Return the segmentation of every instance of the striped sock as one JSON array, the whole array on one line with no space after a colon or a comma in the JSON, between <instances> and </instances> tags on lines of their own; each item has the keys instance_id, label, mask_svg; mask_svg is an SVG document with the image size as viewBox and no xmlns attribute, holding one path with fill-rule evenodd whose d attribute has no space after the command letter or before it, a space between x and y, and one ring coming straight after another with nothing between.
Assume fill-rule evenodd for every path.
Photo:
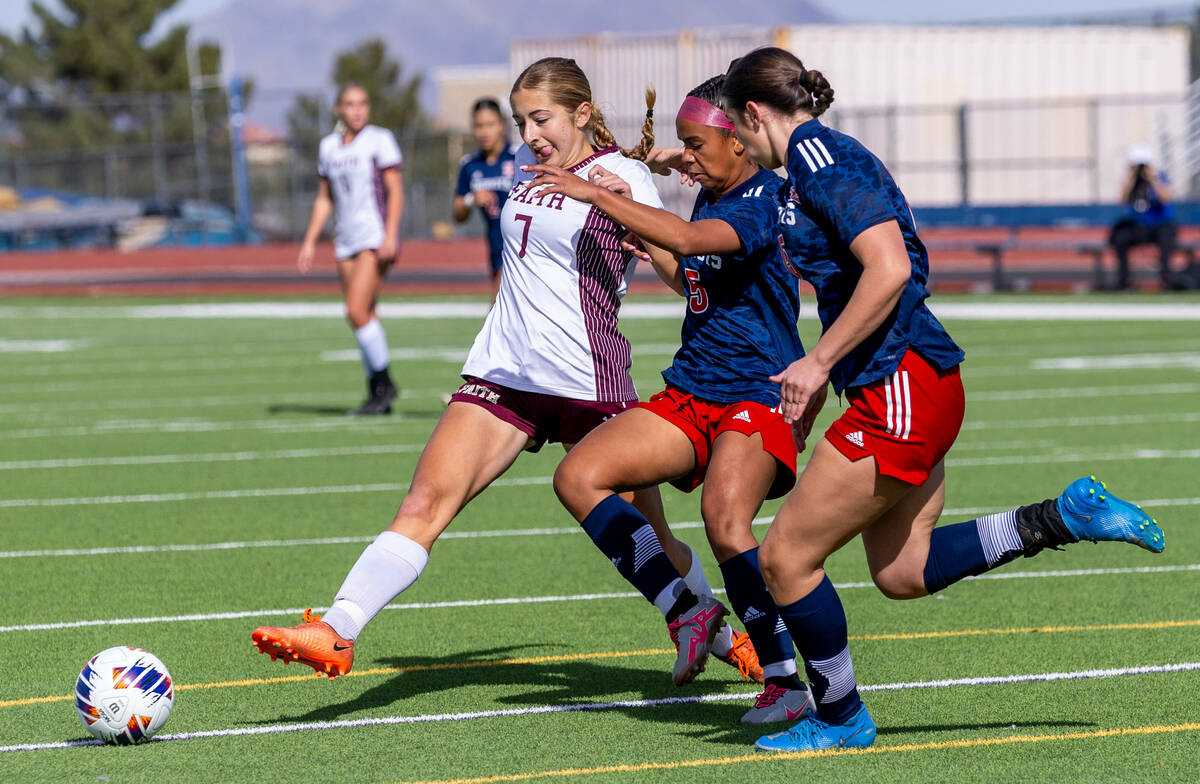
<instances>
[{"instance_id":1,"label":"striped sock","mask_svg":"<svg viewBox=\"0 0 1200 784\"><path fill-rule=\"evenodd\" d=\"M765 673L770 665L780 665L771 668L772 674L785 675L796 672L793 642L779 616L778 610L765 584L758 566L758 548L756 547L727 560L720 565L730 605L741 620L754 646Z\"/></svg>"},{"instance_id":2,"label":"striped sock","mask_svg":"<svg viewBox=\"0 0 1200 784\"><path fill-rule=\"evenodd\" d=\"M820 719L831 724L844 724L852 718L861 703L858 693L848 646L847 622L842 604L829 578L825 576L819 585L810 593L791 604L779 607L779 613L806 664L806 670Z\"/></svg>"},{"instance_id":3,"label":"striped sock","mask_svg":"<svg viewBox=\"0 0 1200 784\"><path fill-rule=\"evenodd\" d=\"M665 553L648 520L633 506L614 493L595 506L580 525L625 579L641 592L646 599L657 606L666 616L684 591L691 595L678 572Z\"/></svg>"},{"instance_id":4,"label":"striped sock","mask_svg":"<svg viewBox=\"0 0 1200 784\"><path fill-rule=\"evenodd\" d=\"M929 552L924 570L925 589L932 594L968 576L977 575L1010 561L1024 551L1016 522L1017 510L1007 512L989 515L971 521L934 528L931 536Z\"/></svg>"}]
</instances>

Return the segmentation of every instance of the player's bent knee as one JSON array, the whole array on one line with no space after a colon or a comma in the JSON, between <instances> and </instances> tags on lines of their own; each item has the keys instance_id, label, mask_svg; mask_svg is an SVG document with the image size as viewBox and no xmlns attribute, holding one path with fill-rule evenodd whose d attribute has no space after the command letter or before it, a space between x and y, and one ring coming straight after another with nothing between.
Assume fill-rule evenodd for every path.
<instances>
[{"instance_id":1,"label":"player's bent knee","mask_svg":"<svg viewBox=\"0 0 1200 784\"><path fill-rule=\"evenodd\" d=\"M402 533L412 536L413 531L422 535L426 529L434 529L438 518L442 513L441 506L445 495L435 483L415 480L402 502L393 523L393 528L400 525L406 530Z\"/></svg>"},{"instance_id":2,"label":"player's bent knee","mask_svg":"<svg viewBox=\"0 0 1200 784\"><path fill-rule=\"evenodd\" d=\"M887 598L895 600L906 600L920 598L926 596L928 592L924 584L923 575L919 574L915 576L896 572L881 572L872 576L873 581L882 594Z\"/></svg>"},{"instance_id":3,"label":"player's bent knee","mask_svg":"<svg viewBox=\"0 0 1200 784\"><path fill-rule=\"evenodd\" d=\"M567 508L578 515L587 513L590 509L581 508L588 505L589 499L597 500L597 496L602 497L611 494L612 490L607 488L599 470L595 465L572 452L567 455L556 470L553 479L553 485L556 495Z\"/></svg>"},{"instance_id":4,"label":"player's bent knee","mask_svg":"<svg viewBox=\"0 0 1200 784\"><path fill-rule=\"evenodd\" d=\"M368 324L373 316L372 309L369 307L348 304L345 313L347 320L354 329L360 329Z\"/></svg>"},{"instance_id":5,"label":"player's bent knee","mask_svg":"<svg viewBox=\"0 0 1200 784\"><path fill-rule=\"evenodd\" d=\"M777 547L772 544L770 540L765 540L758 550L758 564L764 580L769 590L775 591L781 585L783 576L778 565L778 558L780 554Z\"/></svg>"}]
</instances>

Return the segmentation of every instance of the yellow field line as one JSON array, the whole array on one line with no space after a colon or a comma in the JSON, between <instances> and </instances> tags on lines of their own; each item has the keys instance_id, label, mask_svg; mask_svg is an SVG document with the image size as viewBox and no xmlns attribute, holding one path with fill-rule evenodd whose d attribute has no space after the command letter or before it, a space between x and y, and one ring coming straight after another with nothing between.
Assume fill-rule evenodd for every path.
<instances>
[{"instance_id":1,"label":"yellow field line","mask_svg":"<svg viewBox=\"0 0 1200 784\"><path fill-rule=\"evenodd\" d=\"M668 649L649 649L644 650L599 652L504 659L434 663L430 664L353 670L342 677L355 677L412 672L464 669L510 665L553 663L596 659L617 658L675 653ZM310 674L175 685L177 691L263 685L268 684L307 681L325 677L314 672ZM72 700L74 695L54 695L49 696L0 701L0 708Z\"/></svg>"},{"instance_id":2,"label":"yellow field line","mask_svg":"<svg viewBox=\"0 0 1200 784\"><path fill-rule=\"evenodd\" d=\"M850 636L850 641L891 641L993 635L1165 629L1169 628L1200 627L1200 619L1191 620L1092 625L1021 627L884 634ZM402 673L563 662L670 654L675 652L669 649L646 649L644 650L599 652L504 659L434 663L429 664L354 670L342 677L358 677ZM250 686L306 681L322 676L311 674L176 685L177 691ZM0 701L0 708L66 701L73 699L73 695L53 695Z\"/></svg>"},{"instance_id":3,"label":"yellow field line","mask_svg":"<svg viewBox=\"0 0 1200 784\"><path fill-rule=\"evenodd\" d=\"M1189 627L1200 627L1200 619L1192 620L1089 625L1064 625L1033 627L1017 627L1005 628L882 634L850 636L849 640L871 641L906 640L991 635L1104 631L1131 630L1144 630Z\"/></svg>"},{"instance_id":4,"label":"yellow field line","mask_svg":"<svg viewBox=\"0 0 1200 784\"><path fill-rule=\"evenodd\" d=\"M406 784L493 784L559 777L577 777L610 773L625 773L692 768L805 759L820 757L835 757L1007 745L1011 744L1094 739L1117 736L1146 735L1200 730L1200 722L1186 724L1133 727L1044 735L1024 735L877 746L847 749L774 753L758 753L732 757L632 764L540 771L525 773L401 783Z\"/></svg>"}]
</instances>

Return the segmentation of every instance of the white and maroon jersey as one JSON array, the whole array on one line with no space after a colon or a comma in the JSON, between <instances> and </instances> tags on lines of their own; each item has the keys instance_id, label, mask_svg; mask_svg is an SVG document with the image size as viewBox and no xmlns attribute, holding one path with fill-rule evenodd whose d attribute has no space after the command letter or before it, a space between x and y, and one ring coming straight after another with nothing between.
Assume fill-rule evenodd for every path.
<instances>
[{"instance_id":1,"label":"white and maroon jersey","mask_svg":"<svg viewBox=\"0 0 1200 784\"><path fill-rule=\"evenodd\" d=\"M619 248L625 230L604 213L589 204L558 195L543 195L529 182L515 183L500 217L503 236L503 273L498 294L461 372L515 389L589 401L615 402L635 400L637 395L628 371L631 364L630 345L618 329L618 311L634 267L634 258ZM615 146L598 151L569 170L584 179L596 164L629 182L634 200L660 209L663 205L645 164L624 157Z\"/></svg>"},{"instance_id":2,"label":"white and maroon jersey","mask_svg":"<svg viewBox=\"0 0 1200 784\"><path fill-rule=\"evenodd\" d=\"M338 259L350 258L362 250L379 248L384 236L384 221L386 214L386 193L383 181L383 171L402 166L402 155L392 132L374 125L365 125L348 144L343 144L341 133L336 131L321 139L318 158L318 175L327 179L335 208L335 254Z\"/></svg>"}]
</instances>

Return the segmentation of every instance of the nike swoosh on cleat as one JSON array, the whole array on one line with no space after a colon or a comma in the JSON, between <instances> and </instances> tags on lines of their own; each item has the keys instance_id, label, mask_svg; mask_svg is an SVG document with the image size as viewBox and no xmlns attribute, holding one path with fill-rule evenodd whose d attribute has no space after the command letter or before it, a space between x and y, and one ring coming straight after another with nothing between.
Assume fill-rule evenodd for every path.
<instances>
[{"instance_id":1,"label":"nike swoosh on cleat","mask_svg":"<svg viewBox=\"0 0 1200 784\"><path fill-rule=\"evenodd\" d=\"M798 718L804 714L804 708L794 712L790 709L785 707L785 711L787 720L793 720Z\"/></svg>"},{"instance_id":2,"label":"nike swoosh on cleat","mask_svg":"<svg viewBox=\"0 0 1200 784\"><path fill-rule=\"evenodd\" d=\"M353 647L353 645L344 646L340 646L336 643L334 643L332 648L336 651L342 651L347 650Z\"/></svg>"}]
</instances>

